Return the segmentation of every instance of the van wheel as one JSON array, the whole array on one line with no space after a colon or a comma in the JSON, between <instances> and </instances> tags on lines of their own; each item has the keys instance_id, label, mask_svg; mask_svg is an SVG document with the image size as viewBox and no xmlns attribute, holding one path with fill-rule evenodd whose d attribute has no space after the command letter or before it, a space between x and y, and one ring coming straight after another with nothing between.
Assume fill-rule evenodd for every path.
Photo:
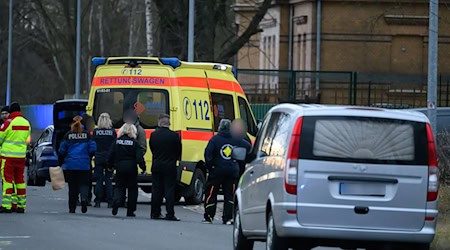
<instances>
[{"instance_id":1,"label":"van wheel","mask_svg":"<svg viewBox=\"0 0 450 250\"><path fill-rule=\"evenodd\" d=\"M254 245L254 241L248 239L243 235L241 221L240 217L239 208L237 204L235 207L234 215L233 234L233 244L234 250L252 250Z\"/></svg>"},{"instance_id":2,"label":"van wheel","mask_svg":"<svg viewBox=\"0 0 450 250\"><path fill-rule=\"evenodd\" d=\"M272 212L270 212L268 218L267 228L266 241L266 249L269 250L288 250L287 240L282 238L278 236L276 231L275 224Z\"/></svg>"},{"instance_id":3,"label":"van wheel","mask_svg":"<svg viewBox=\"0 0 450 250\"><path fill-rule=\"evenodd\" d=\"M202 203L203 199L205 183L205 177L203 173L200 169L196 169L194 172L191 183L186 192L185 199L187 204L197 205Z\"/></svg>"}]
</instances>

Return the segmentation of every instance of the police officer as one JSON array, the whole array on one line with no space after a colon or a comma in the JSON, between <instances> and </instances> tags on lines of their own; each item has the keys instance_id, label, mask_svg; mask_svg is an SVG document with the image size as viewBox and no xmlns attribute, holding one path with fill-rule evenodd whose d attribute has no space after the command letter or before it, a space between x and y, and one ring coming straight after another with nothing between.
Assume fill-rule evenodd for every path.
<instances>
[{"instance_id":1,"label":"police officer","mask_svg":"<svg viewBox=\"0 0 450 250\"><path fill-rule=\"evenodd\" d=\"M251 150L251 141L247 134L247 126L243 119L234 119L231 125L231 133L233 137L237 140L239 144L234 146L242 147L246 149L247 150L247 154L249 154ZM238 161L239 167L240 168L239 172L239 176L240 176L244 173L245 169L245 161Z\"/></svg>"},{"instance_id":2,"label":"police officer","mask_svg":"<svg viewBox=\"0 0 450 250\"><path fill-rule=\"evenodd\" d=\"M101 203L103 199L106 192L106 199L108 203L108 208L112 208L112 197L113 193L112 180L112 173L107 167L108 154L117 136L115 129L112 128L112 122L108 113L101 113L98 119L98 126L93 132L93 139L96 143L97 147L97 150L95 154L95 159L94 178L96 182L95 191L95 207L99 208Z\"/></svg>"},{"instance_id":3,"label":"police officer","mask_svg":"<svg viewBox=\"0 0 450 250\"><path fill-rule=\"evenodd\" d=\"M178 134L170 130L170 119L169 115L164 114L160 115L158 123L159 127L151 135L149 144L152 152L152 180L153 184L152 191L152 196L151 219L161 219L165 218L161 214L161 207L164 197L166 200L166 208L167 214L165 219L173 221L180 221L175 215L174 207L175 203L175 190L177 183L177 162L180 158L181 154L181 140Z\"/></svg>"},{"instance_id":4,"label":"police officer","mask_svg":"<svg viewBox=\"0 0 450 250\"><path fill-rule=\"evenodd\" d=\"M138 174L137 165L141 168L144 175L146 167L144 159L144 154L136 139L137 130L135 126L126 122L119 131L118 138L113 145L110 152L108 163L109 166L116 169L116 187L114 192L112 214L117 215L119 206L123 204L126 190L128 189L127 217L135 217L135 214L138 195L137 174Z\"/></svg>"},{"instance_id":5,"label":"police officer","mask_svg":"<svg viewBox=\"0 0 450 250\"><path fill-rule=\"evenodd\" d=\"M211 138L205 150L205 160L209 175L206 185L205 198L205 210L203 223L212 223L216 212L217 195L221 185L224 195L224 208L222 220L224 224L232 224L233 195L236 185L236 181L239 175L239 165L231 157L233 147L240 142L233 138L230 132L231 121L227 119L221 119L219 126L219 133Z\"/></svg>"},{"instance_id":6,"label":"police officer","mask_svg":"<svg viewBox=\"0 0 450 250\"><path fill-rule=\"evenodd\" d=\"M91 183L91 157L95 154L96 148L95 142L91 140L91 136L89 132L84 129L81 122L83 118L80 116L75 116L70 131L65 136L61 143L59 150L60 155L63 157L64 161L62 166L69 188L69 213L75 213L78 196L81 198L82 213L86 213L88 204L88 195Z\"/></svg>"}]
</instances>

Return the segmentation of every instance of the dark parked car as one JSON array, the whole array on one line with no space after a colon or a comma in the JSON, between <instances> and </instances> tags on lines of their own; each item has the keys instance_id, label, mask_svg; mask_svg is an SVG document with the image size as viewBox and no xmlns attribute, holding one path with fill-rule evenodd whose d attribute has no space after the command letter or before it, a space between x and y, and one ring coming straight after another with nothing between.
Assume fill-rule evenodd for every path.
<instances>
[{"instance_id":1,"label":"dark parked car","mask_svg":"<svg viewBox=\"0 0 450 250\"><path fill-rule=\"evenodd\" d=\"M82 115L86 113L87 100L60 100L55 103L53 107L53 126L47 127L36 142L31 144L31 148L27 153L28 185L33 186L45 186L46 180L50 180L48 171L49 167L59 166L59 162L57 153L60 143L64 136L70 129L73 117L77 115Z\"/></svg>"},{"instance_id":2,"label":"dark parked car","mask_svg":"<svg viewBox=\"0 0 450 250\"><path fill-rule=\"evenodd\" d=\"M48 172L48 168L54 166L58 166L58 158L54 149L54 126L48 126L40 136L36 142L31 145L31 149L27 152L28 180L28 185L33 186L44 186L48 178L49 180Z\"/></svg>"}]
</instances>

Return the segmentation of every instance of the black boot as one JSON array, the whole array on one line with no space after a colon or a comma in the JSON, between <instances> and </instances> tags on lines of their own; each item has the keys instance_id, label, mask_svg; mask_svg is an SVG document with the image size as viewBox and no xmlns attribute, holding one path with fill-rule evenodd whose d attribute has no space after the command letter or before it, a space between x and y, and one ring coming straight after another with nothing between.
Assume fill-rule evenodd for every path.
<instances>
[{"instance_id":1,"label":"black boot","mask_svg":"<svg viewBox=\"0 0 450 250\"><path fill-rule=\"evenodd\" d=\"M7 209L3 207L0 207L0 213L12 213L12 210L11 209Z\"/></svg>"}]
</instances>

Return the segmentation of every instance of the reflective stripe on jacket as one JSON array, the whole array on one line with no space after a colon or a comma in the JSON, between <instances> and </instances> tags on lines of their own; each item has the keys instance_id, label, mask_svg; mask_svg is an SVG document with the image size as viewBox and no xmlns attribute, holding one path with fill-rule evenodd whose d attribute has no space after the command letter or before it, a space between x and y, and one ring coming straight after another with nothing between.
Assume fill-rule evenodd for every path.
<instances>
[{"instance_id":1,"label":"reflective stripe on jacket","mask_svg":"<svg viewBox=\"0 0 450 250\"><path fill-rule=\"evenodd\" d=\"M25 158L27 149L27 141L30 135L31 131L31 127L29 122L23 117L21 112L14 112L10 114L10 115L8 120L1 126L0 131L0 136L1 156L8 158Z\"/></svg>"}]
</instances>

